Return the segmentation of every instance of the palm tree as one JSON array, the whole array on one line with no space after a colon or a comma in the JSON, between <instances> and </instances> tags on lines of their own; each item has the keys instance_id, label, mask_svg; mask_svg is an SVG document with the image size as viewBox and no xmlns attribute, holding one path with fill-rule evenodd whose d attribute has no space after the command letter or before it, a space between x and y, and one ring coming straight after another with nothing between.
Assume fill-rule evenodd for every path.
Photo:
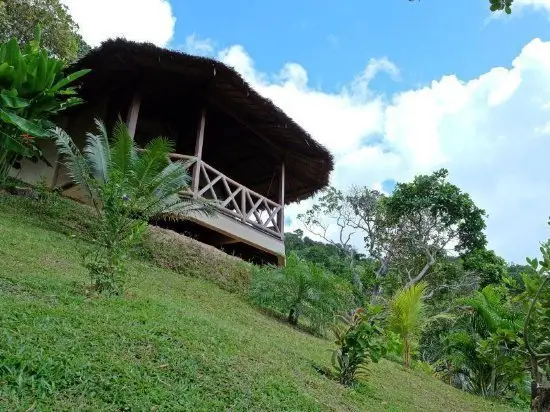
<instances>
[{"instance_id":1,"label":"palm tree","mask_svg":"<svg viewBox=\"0 0 550 412\"><path fill-rule=\"evenodd\" d=\"M171 219L182 219L194 212L212 214L213 210L208 203L185 194L190 182L187 164L181 161L173 162L169 161L169 155L174 149L172 142L165 138L154 138L142 149L138 148L129 133L125 124L119 120L114 127L111 143L104 123L96 118L97 134L87 133L85 148L81 151L66 132L59 128L53 130L60 155L66 159L64 163L72 180L85 190L98 216L98 229L94 236L95 251L91 260L86 264L92 276L92 283L101 291L105 289L115 289L118 294L122 282L120 274L124 274L123 265L125 254L140 244L147 229L148 221L159 216Z\"/></svg>"},{"instance_id":2,"label":"palm tree","mask_svg":"<svg viewBox=\"0 0 550 412\"><path fill-rule=\"evenodd\" d=\"M412 352L413 346L419 335L426 318L426 310L424 301L427 284L424 282L420 282L404 288L397 292L390 303L390 313L388 319L388 326L391 331L398 334L402 341L403 345L403 352L405 367L411 368Z\"/></svg>"},{"instance_id":3,"label":"palm tree","mask_svg":"<svg viewBox=\"0 0 550 412\"><path fill-rule=\"evenodd\" d=\"M524 388L517 384L524 379L524 354L521 347L522 340L520 335L524 316L513 303L509 296L506 287L499 285L489 285L469 296L459 300L458 308L462 314L451 332L445 337L448 353L448 358L452 358L455 369L454 376L461 381L463 387L477 394L490 397L503 396L507 393L517 393Z\"/></svg>"}]
</instances>

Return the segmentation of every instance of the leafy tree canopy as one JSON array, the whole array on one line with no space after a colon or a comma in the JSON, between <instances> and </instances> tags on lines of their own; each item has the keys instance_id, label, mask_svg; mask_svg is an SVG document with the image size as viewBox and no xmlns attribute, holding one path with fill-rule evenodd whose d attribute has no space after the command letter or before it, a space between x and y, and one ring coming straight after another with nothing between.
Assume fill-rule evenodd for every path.
<instances>
[{"instance_id":1,"label":"leafy tree canopy","mask_svg":"<svg viewBox=\"0 0 550 412\"><path fill-rule=\"evenodd\" d=\"M431 238L431 242L442 248L448 246L451 242L456 241L454 249L461 253L478 249L484 248L486 244L486 239L483 231L485 227L485 211L477 207L469 195L463 192L456 186L446 181L448 174L447 169L440 169L432 174L416 176L411 183L398 183L392 195L384 200L389 219L393 222L398 222L403 219L407 220L405 225L410 227L416 236L421 237L427 236Z\"/></svg>"},{"instance_id":2,"label":"leafy tree canopy","mask_svg":"<svg viewBox=\"0 0 550 412\"><path fill-rule=\"evenodd\" d=\"M59 0L0 0L0 41L6 41L11 38L16 38L20 45L24 45L33 40L36 26L40 25L42 32L42 45L51 53L57 57L70 62L87 52L90 48L78 33L78 25L74 22L67 9Z\"/></svg>"}]
</instances>

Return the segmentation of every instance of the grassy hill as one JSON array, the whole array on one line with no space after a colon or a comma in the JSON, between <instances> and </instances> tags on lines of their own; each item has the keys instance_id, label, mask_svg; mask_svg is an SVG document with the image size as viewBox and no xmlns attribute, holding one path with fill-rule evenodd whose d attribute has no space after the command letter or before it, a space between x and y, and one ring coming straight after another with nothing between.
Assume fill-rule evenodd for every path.
<instances>
[{"instance_id":1,"label":"grassy hill","mask_svg":"<svg viewBox=\"0 0 550 412\"><path fill-rule=\"evenodd\" d=\"M369 380L354 389L345 388L317 372L316 366L325 367L329 365L331 342L316 338L260 313L236 294L222 290L211 281L196 277L200 270L194 267L194 278L162 268L145 259L132 261L132 278L125 298L95 298L86 296L87 273L81 267L74 240L79 234L78 222L85 213L80 212L64 217L64 223L45 208L33 206L32 201L0 194L0 410L19 411L33 410L180 411L505 411L510 409L454 389L421 372L409 371L387 360L372 365ZM202 270L204 275L215 269L204 260Z\"/></svg>"}]
</instances>

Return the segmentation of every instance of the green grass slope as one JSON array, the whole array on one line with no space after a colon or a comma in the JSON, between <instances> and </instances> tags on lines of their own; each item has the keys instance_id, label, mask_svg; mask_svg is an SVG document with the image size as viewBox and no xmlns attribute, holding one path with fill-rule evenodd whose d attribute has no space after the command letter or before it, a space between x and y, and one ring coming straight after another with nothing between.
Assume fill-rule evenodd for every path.
<instances>
[{"instance_id":1,"label":"green grass slope","mask_svg":"<svg viewBox=\"0 0 550 412\"><path fill-rule=\"evenodd\" d=\"M0 195L0 410L13 411L37 410L120 411L459 411L507 411L507 407L489 402L454 389L421 372L406 371L399 365L386 361L371 366L370 380L354 389L345 388L318 373L313 365L328 366L331 343L298 331L260 313L235 294L224 291L209 281L176 273L141 260L131 261L132 274L127 295L123 298L87 298L84 293L87 277L75 249L75 240L40 211L22 207L11 197Z\"/></svg>"}]
</instances>

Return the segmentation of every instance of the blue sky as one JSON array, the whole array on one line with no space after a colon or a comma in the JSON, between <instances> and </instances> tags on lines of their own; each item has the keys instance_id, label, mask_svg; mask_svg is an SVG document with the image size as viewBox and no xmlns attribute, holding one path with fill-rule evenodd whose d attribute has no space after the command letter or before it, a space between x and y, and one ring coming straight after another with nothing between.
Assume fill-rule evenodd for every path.
<instances>
[{"instance_id":1,"label":"blue sky","mask_svg":"<svg viewBox=\"0 0 550 412\"><path fill-rule=\"evenodd\" d=\"M210 2L208 8L203 1L174 1L172 7L177 20L171 46L176 47L185 43L185 38L192 32L199 37L213 39L217 48L225 48L235 44L244 45L248 53L254 57L258 69L264 72L275 72L288 61L298 62L307 69L312 85L327 91L336 90L360 72L372 57L386 56L402 70L402 81L397 83L381 77L374 86L381 88L386 92L413 87L419 84L424 84L445 74L453 73L464 79L469 79L496 66L508 65L526 43L534 37L549 37L550 31L547 15L531 10L521 10L521 17L490 19L487 0L466 0L454 3L438 0L423 0L410 3L406 0L352 0L345 2L304 0L297 2L288 0L274 1L240 0Z\"/></svg>"},{"instance_id":2,"label":"blue sky","mask_svg":"<svg viewBox=\"0 0 550 412\"><path fill-rule=\"evenodd\" d=\"M342 190L356 184L390 192L397 181L410 181L415 175L446 167L451 181L470 194L476 203L488 212L487 233L490 247L510 261L523 262L526 256L536 256L540 242L549 238L550 182L546 165L550 147L550 0L515 0L513 16L490 15L488 0L464 0L457 2L438 0L349 0L343 3L303 0L298 2L245 0L224 1L171 0L62 0L78 23L84 39L94 46L107 38L121 36L138 41L149 41L161 46L212 56L236 68L254 88L277 104L334 154L336 163L331 183ZM296 215L312 204L310 200L286 208L288 231L299 227Z\"/></svg>"}]
</instances>

